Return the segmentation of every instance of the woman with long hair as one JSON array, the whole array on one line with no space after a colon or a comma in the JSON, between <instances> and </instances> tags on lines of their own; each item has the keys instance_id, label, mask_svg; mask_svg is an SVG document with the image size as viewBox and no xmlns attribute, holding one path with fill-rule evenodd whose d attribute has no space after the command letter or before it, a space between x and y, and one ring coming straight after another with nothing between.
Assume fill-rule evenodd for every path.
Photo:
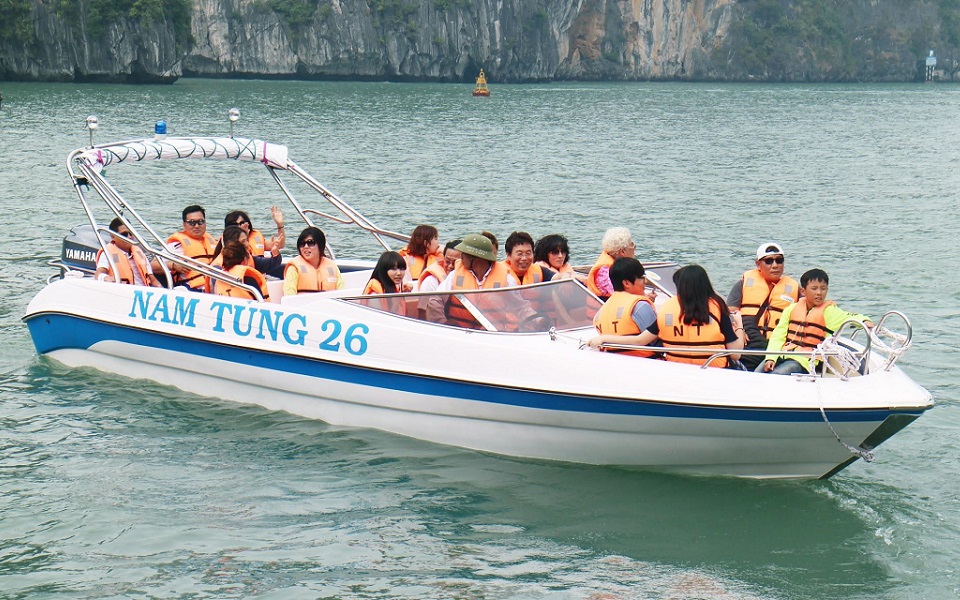
<instances>
[{"instance_id":1,"label":"woman with long hair","mask_svg":"<svg viewBox=\"0 0 960 600\"><path fill-rule=\"evenodd\" d=\"M673 275L678 295L668 299L657 308L657 321L646 330L638 335L622 336L605 334L593 337L588 343L593 347L598 347L605 343L649 346L659 337L667 361L702 365L708 361L713 353L725 350L742 350L745 340L742 321L738 313L731 314L723 298L715 291L705 270L701 266L693 264L682 267ZM739 368L739 354L734 353L710 361L709 366ZM701 350L697 354L681 350Z\"/></svg>"},{"instance_id":2,"label":"woman with long hair","mask_svg":"<svg viewBox=\"0 0 960 600\"><path fill-rule=\"evenodd\" d=\"M222 269L233 276L239 281L254 288L259 290L264 300L269 298L265 277L259 271L249 264L249 250L245 244L238 241L229 241L224 246L222 252ZM245 289L224 280L212 279L212 290L214 294L247 299L257 299L252 293Z\"/></svg>"},{"instance_id":3,"label":"woman with long hair","mask_svg":"<svg viewBox=\"0 0 960 600\"><path fill-rule=\"evenodd\" d=\"M397 252L386 251L380 257L363 292L364 295L385 294L394 294L403 291L403 282L407 269L407 263L402 255ZM388 299L380 299L380 308L401 315L406 314L405 301L401 298L390 298Z\"/></svg>"},{"instance_id":4,"label":"woman with long hair","mask_svg":"<svg viewBox=\"0 0 960 600\"><path fill-rule=\"evenodd\" d=\"M407 261L407 281L417 281L424 269L434 262L443 261L443 256L439 250L439 238L438 231L434 226L421 224L416 227L411 235L408 245L398 253Z\"/></svg>"},{"instance_id":5,"label":"woman with long hair","mask_svg":"<svg viewBox=\"0 0 960 600\"><path fill-rule=\"evenodd\" d=\"M245 231L249 239L248 244L251 250L251 255L255 257L262 257L268 251L277 256L285 244L285 231L284 218L281 210L276 206L271 206L271 213L277 227L277 234L268 241L260 231L255 228L246 212L241 210L237 210L227 213L224 220L224 227L239 226Z\"/></svg>"}]
</instances>

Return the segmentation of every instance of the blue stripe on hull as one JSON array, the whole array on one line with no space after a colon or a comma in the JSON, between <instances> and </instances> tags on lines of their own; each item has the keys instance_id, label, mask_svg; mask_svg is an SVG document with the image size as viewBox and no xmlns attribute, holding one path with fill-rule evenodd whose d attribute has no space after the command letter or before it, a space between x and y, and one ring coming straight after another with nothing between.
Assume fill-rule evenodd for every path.
<instances>
[{"instance_id":1,"label":"blue stripe on hull","mask_svg":"<svg viewBox=\"0 0 960 600\"><path fill-rule=\"evenodd\" d=\"M562 394L518 388L509 388L387 371L235 346L118 325L60 313L43 313L29 316L26 320L38 353L44 354L61 349L87 349L100 341L115 341L259 367L276 371L399 391L540 409L603 414L617 414L660 417L772 422L813 422L822 420L819 410L767 409L700 406L653 401L614 399ZM922 414L922 410L831 410L827 413L832 422L880 422L892 414Z\"/></svg>"}]
</instances>

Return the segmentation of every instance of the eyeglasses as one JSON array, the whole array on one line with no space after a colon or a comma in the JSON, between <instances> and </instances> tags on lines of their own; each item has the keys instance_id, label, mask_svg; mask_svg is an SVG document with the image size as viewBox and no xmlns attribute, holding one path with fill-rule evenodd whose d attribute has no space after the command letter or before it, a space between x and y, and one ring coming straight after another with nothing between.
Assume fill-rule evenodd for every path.
<instances>
[{"instance_id":1,"label":"eyeglasses","mask_svg":"<svg viewBox=\"0 0 960 600\"><path fill-rule=\"evenodd\" d=\"M185 220L184 222L188 225L192 227L197 227L205 225L206 222L205 219L199 219L197 220Z\"/></svg>"},{"instance_id":2,"label":"eyeglasses","mask_svg":"<svg viewBox=\"0 0 960 600\"><path fill-rule=\"evenodd\" d=\"M316 241L312 239L307 239L309 240L304 240L302 243L298 244L298 247L313 247L317 246L317 242Z\"/></svg>"},{"instance_id":3,"label":"eyeglasses","mask_svg":"<svg viewBox=\"0 0 960 600\"><path fill-rule=\"evenodd\" d=\"M769 257L762 259L765 264L769 266L775 263L780 264L784 264L784 259L783 255L778 257Z\"/></svg>"}]
</instances>

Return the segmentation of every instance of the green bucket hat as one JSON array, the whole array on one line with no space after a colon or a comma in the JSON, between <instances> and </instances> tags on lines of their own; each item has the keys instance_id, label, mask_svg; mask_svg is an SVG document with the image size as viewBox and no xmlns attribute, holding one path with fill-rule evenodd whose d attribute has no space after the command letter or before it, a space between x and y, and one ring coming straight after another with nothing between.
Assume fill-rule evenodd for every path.
<instances>
[{"instance_id":1,"label":"green bucket hat","mask_svg":"<svg viewBox=\"0 0 960 600\"><path fill-rule=\"evenodd\" d=\"M497 262L497 256L494 250L492 242L484 236L479 234L468 234L461 243L454 248L464 254L483 259L493 262Z\"/></svg>"}]
</instances>

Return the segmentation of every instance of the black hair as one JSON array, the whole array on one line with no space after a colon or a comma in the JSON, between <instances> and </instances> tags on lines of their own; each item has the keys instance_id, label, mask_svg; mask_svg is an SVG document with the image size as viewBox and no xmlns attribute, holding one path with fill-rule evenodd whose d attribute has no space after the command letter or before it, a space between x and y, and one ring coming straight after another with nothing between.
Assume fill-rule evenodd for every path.
<instances>
[{"instance_id":1,"label":"black hair","mask_svg":"<svg viewBox=\"0 0 960 600\"><path fill-rule=\"evenodd\" d=\"M617 291L624 291L623 281L628 281L632 282L641 277L645 277L645 270L642 264L636 258L624 257L618 257L609 268L609 277L614 290Z\"/></svg>"},{"instance_id":2,"label":"black hair","mask_svg":"<svg viewBox=\"0 0 960 600\"><path fill-rule=\"evenodd\" d=\"M807 271L801 276L801 287L806 287L809 281L822 281L824 284L829 285L829 278L827 273L821 269L815 268Z\"/></svg>"},{"instance_id":3,"label":"black hair","mask_svg":"<svg viewBox=\"0 0 960 600\"><path fill-rule=\"evenodd\" d=\"M228 213L227 214L224 219L224 227L234 226L238 226L237 223L238 218L241 217L249 224L251 232L255 229L250 218L246 212L241 210L236 210Z\"/></svg>"},{"instance_id":4,"label":"black hair","mask_svg":"<svg viewBox=\"0 0 960 600\"><path fill-rule=\"evenodd\" d=\"M534 250L534 261L549 264L549 254L558 250L564 252L564 264L568 263L570 253L568 241L566 237L560 234L549 234L537 241Z\"/></svg>"},{"instance_id":5,"label":"black hair","mask_svg":"<svg viewBox=\"0 0 960 600\"><path fill-rule=\"evenodd\" d=\"M380 257L372 273L371 280L375 280L380 283L385 293L395 293L399 292L395 284L388 274L388 270L401 268L405 270L407 266L405 259L399 253L392 251L385 251Z\"/></svg>"},{"instance_id":6,"label":"black hair","mask_svg":"<svg viewBox=\"0 0 960 600\"><path fill-rule=\"evenodd\" d=\"M240 227L234 224L226 226L224 229L220 239L217 244L213 254L214 258L219 255L220 255L223 250L225 244L238 240L241 234L247 234Z\"/></svg>"},{"instance_id":7,"label":"black hair","mask_svg":"<svg viewBox=\"0 0 960 600\"><path fill-rule=\"evenodd\" d=\"M534 247L534 240L528 233L515 231L510 234L504 243L505 251L508 255L512 252L512 249L518 245L528 244L531 248L531 252Z\"/></svg>"},{"instance_id":8,"label":"black hair","mask_svg":"<svg viewBox=\"0 0 960 600\"><path fill-rule=\"evenodd\" d=\"M182 214L182 220L185 222L187 219L187 215L191 213L197 212L201 212L205 218L205 212L204 208L198 205L190 205L183 209Z\"/></svg>"},{"instance_id":9,"label":"black hair","mask_svg":"<svg viewBox=\"0 0 960 600\"><path fill-rule=\"evenodd\" d=\"M673 276L677 291L677 295L681 308L682 322L687 325L700 324L707 324L711 316L709 311L711 299L715 300L720 308L720 314L712 316L718 320L729 311L723 298L716 293L705 270L700 265L692 264L682 267L676 271Z\"/></svg>"},{"instance_id":10,"label":"black hair","mask_svg":"<svg viewBox=\"0 0 960 600\"><path fill-rule=\"evenodd\" d=\"M325 235L318 227L306 227L297 238L297 246L298 252L303 243L307 238L311 237L315 240L320 251L321 257L324 253L325 247Z\"/></svg>"},{"instance_id":11,"label":"black hair","mask_svg":"<svg viewBox=\"0 0 960 600\"><path fill-rule=\"evenodd\" d=\"M235 266L243 263L250 254L246 246L238 241L234 240L226 243L223 248L223 269L228 270Z\"/></svg>"},{"instance_id":12,"label":"black hair","mask_svg":"<svg viewBox=\"0 0 960 600\"><path fill-rule=\"evenodd\" d=\"M120 217L116 217L110 222L109 229L114 232L118 232L119 228L123 223L123 221Z\"/></svg>"},{"instance_id":13,"label":"black hair","mask_svg":"<svg viewBox=\"0 0 960 600\"><path fill-rule=\"evenodd\" d=\"M446 251L450 249L456 249L456 247L464 241L461 239L456 239L447 243L444 248L443 253L445 256Z\"/></svg>"}]
</instances>

